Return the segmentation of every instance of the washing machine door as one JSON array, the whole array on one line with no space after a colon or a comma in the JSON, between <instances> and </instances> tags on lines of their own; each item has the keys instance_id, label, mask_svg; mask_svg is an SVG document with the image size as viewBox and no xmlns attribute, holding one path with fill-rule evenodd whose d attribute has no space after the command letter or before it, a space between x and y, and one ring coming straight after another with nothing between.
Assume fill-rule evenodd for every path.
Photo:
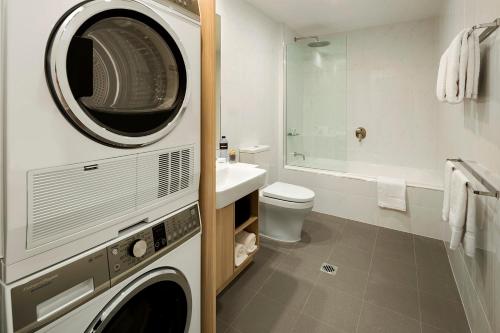
<instances>
[{"instance_id":1,"label":"washing machine door","mask_svg":"<svg viewBox=\"0 0 500 333\"><path fill-rule=\"evenodd\" d=\"M166 19L149 6L139 1L123 0L92 0L84 3L69 11L56 26L48 43L46 58L46 74L49 87L56 102L63 113L78 129L92 138L104 144L121 147L139 147L158 141L170 132L179 120L189 101L189 66L187 56L177 34Z\"/></svg>"},{"instance_id":2,"label":"washing machine door","mask_svg":"<svg viewBox=\"0 0 500 333\"><path fill-rule=\"evenodd\" d=\"M147 333L158 332L181 333L189 331L192 305L189 284L183 275L174 269L165 268L152 271L140 277L118 293L116 297L110 301L88 328L86 332L98 333Z\"/></svg>"}]
</instances>

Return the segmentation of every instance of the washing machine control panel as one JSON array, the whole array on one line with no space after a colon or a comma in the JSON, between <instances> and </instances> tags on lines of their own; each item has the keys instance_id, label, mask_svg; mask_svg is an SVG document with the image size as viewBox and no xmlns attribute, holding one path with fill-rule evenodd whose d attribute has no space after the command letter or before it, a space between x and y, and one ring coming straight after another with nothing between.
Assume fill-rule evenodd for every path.
<instances>
[{"instance_id":1,"label":"washing machine control panel","mask_svg":"<svg viewBox=\"0 0 500 333\"><path fill-rule=\"evenodd\" d=\"M199 210L197 205L193 205L174 215L161 220L150 227L135 234L127 238L117 242L107 247L108 255L108 262L111 279L125 275L132 270L140 269L143 265L158 257L167 253L186 241L200 230L200 223Z\"/></svg>"}]
</instances>

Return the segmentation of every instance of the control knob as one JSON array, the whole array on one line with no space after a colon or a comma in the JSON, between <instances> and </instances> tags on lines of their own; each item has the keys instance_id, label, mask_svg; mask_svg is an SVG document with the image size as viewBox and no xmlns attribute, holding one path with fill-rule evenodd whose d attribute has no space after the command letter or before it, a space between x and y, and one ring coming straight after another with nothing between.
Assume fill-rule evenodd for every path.
<instances>
[{"instance_id":1,"label":"control knob","mask_svg":"<svg viewBox=\"0 0 500 333\"><path fill-rule=\"evenodd\" d=\"M141 239L134 242L131 247L131 255L136 258L140 258L144 256L146 254L147 250L147 243L146 241Z\"/></svg>"}]
</instances>

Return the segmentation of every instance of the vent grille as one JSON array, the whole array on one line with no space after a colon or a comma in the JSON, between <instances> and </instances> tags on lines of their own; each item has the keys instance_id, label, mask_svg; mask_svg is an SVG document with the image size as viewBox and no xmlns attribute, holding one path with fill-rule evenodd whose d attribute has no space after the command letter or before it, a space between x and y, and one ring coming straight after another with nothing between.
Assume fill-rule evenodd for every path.
<instances>
[{"instance_id":1,"label":"vent grille","mask_svg":"<svg viewBox=\"0 0 500 333\"><path fill-rule=\"evenodd\" d=\"M110 221L161 201L167 201L192 189L194 185L194 146L180 150L164 151L111 160L48 170L33 171L29 173L28 214L28 248L36 247Z\"/></svg>"},{"instance_id":2,"label":"vent grille","mask_svg":"<svg viewBox=\"0 0 500 333\"><path fill-rule=\"evenodd\" d=\"M33 247L58 239L74 232L100 224L105 220L123 215L133 211L136 201L136 162L134 157L100 164L95 168L88 169L83 165L55 171L51 171L32 175L31 180L31 207L29 211L30 221L28 225L28 243Z\"/></svg>"}]
</instances>

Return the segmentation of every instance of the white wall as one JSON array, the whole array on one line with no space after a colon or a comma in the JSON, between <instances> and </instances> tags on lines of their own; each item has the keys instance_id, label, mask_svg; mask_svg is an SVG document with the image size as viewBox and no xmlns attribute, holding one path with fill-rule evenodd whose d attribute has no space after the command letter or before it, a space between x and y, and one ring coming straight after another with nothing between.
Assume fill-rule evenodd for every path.
<instances>
[{"instance_id":1,"label":"white wall","mask_svg":"<svg viewBox=\"0 0 500 333\"><path fill-rule=\"evenodd\" d=\"M434 96L437 67L436 57L437 39L437 21L433 19L417 21L347 32L347 111L347 160L432 170L441 170L441 164L438 160L438 103ZM354 135L355 130L359 125L367 129L367 138L360 143Z\"/></svg>"},{"instance_id":2,"label":"white wall","mask_svg":"<svg viewBox=\"0 0 500 333\"><path fill-rule=\"evenodd\" d=\"M221 135L227 135L230 147L238 147L259 144L267 144L271 146L273 158L269 172L270 181L277 179L279 148L278 114L280 89L279 80L281 74L282 44L282 26L243 0L217 0L217 12L221 17L221 39L222 43L221 52Z\"/></svg>"},{"instance_id":3,"label":"white wall","mask_svg":"<svg viewBox=\"0 0 500 333\"><path fill-rule=\"evenodd\" d=\"M439 111L440 119L440 159L443 160L448 157L460 157L480 163L492 173L492 177L497 186L499 182L494 179L500 176L500 35L498 31L481 44L481 72L479 100L457 105L442 104ZM476 255L472 258L465 255L462 246L456 251L449 251L449 257L472 332L500 332L500 259L500 213L499 200L481 197L476 199L478 204L476 246ZM500 0L447 0L440 23L440 34L439 53L443 52L455 35L462 29L476 24L488 22L500 16Z\"/></svg>"}]
</instances>

